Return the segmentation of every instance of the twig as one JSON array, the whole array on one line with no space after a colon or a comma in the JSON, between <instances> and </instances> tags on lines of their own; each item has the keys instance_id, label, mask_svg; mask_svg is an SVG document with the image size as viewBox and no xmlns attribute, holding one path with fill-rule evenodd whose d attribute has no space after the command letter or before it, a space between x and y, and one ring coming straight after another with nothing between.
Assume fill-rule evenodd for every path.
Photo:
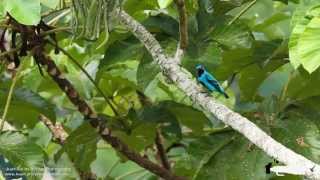
<instances>
[{"instance_id":1,"label":"twig","mask_svg":"<svg viewBox=\"0 0 320 180\"><path fill-rule=\"evenodd\" d=\"M67 31L73 29L69 27L58 27L60 28L56 28L43 32L39 33L42 35L40 36L45 36L50 34L62 31Z\"/></svg>"},{"instance_id":2,"label":"twig","mask_svg":"<svg viewBox=\"0 0 320 180\"><path fill-rule=\"evenodd\" d=\"M2 57L16 52L20 50L22 48L14 48L16 49L11 49L8 51L1 53L0 52L0 57Z\"/></svg>"},{"instance_id":3,"label":"twig","mask_svg":"<svg viewBox=\"0 0 320 180\"><path fill-rule=\"evenodd\" d=\"M119 20L141 41L152 56L154 61L159 65L164 75L173 81L194 103L199 104L204 110L231 127L246 137L250 141L258 147L262 149L265 153L277 160L289 166L299 166L299 174L311 179L320 179L320 166L301 155L296 153L275 140L253 123L246 118L235 112L234 112L224 105L219 103L207 94L202 93L202 89L201 88L184 68L175 63L170 61L167 57L159 43L150 32L149 32L138 22L126 13L124 11L120 11Z\"/></svg>"},{"instance_id":4,"label":"twig","mask_svg":"<svg viewBox=\"0 0 320 180\"><path fill-rule=\"evenodd\" d=\"M13 77L11 85L9 90L8 95L4 109L3 114L1 120L2 120L0 126L0 132L2 132L5 122L8 111L11 103L12 97L16 83L18 79L20 67L13 75Z\"/></svg>"},{"instance_id":5,"label":"twig","mask_svg":"<svg viewBox=\"0 0 320 180\"><path fill-rule=\"evenodd\" d=\"M188 45L188 33L187 14L184 0L174 0L175 3L177 7L179 14L179 26L180 38L180 42L177 47L175 55L172 61L178 64L180 64L184 53Z\"/></svg>"},{"instance_id":6,"label":"twig","mask_svg":"<svg viewBox=\"0 0 320 180\"><path fill-rule=\"evenodd\" d=\"M170 164L167 157L165 149L163 143L163 138L161 133L161 129L159 127L156 132L155 142L158 152L158 156L159 156L163 167L169 170L171 169Z\"/></svg>"},{"instance_id":7,"label":"twig","mask_svg":"<svg viewBox=\"0 0 320 180\"><path fill-rule=\"evenodd\" d=\"M41 121L46 125L52 134L54 138L54 140L58 142L58 144L63 145L68 136L68 134L60 124L56 124L54 125L51 120L50 120L45 116L42 114L40 114L39 119Z\"/></svg>"},{"instance_id":8,"label":"twig","mask_svg":"<svg viewBox=\"0 0 320 180\"><path fill-rule=\"evenodd\" d=\"M179 14L179 22L180 40L180 47L183 51L184 50L187 48L188 44L188 29L187 18L187 14L184 0L174 0L175 3L177 7Z\"/></svg>"}]
</instances>

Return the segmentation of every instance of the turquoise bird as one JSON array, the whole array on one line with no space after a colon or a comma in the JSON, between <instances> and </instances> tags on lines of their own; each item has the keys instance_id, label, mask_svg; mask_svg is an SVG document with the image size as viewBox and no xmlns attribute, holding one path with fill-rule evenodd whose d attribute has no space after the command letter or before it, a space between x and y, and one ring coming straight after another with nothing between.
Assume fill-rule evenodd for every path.
<instances>
[{"instance_id":1,"label":"turquoise bird","mask_svg":"<svg viewBox=\"0 0 320 180\"><path fill-rule=\"evenodd\" d=\"M219 83L210 73L206 71L205 67L202 65L198 65L196 66L197 72L197 80L205 87L211 92L216 91L222 94L225 98L229 98L229 97Z\"/></svg>"}]
</instances>

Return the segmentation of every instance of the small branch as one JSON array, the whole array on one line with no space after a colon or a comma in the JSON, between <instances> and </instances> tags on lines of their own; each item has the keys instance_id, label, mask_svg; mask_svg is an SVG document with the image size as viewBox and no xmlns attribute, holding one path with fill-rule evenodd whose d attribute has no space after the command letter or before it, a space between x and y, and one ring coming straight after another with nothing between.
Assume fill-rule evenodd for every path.
<instances>
[{"instance_id":1,"label":"small branch","mask_svg":"<svg viewBox=\"0 0 320 180\"><path fill-rule=\"evenodd\" d=\"M166 154L166 151L163 144L163 138L161 133L161 129L159 127L156 132L156 135L155 142L158 152L157 152L162 164L162 166L168 170L172 169L170 168L170 164Z\"/></svg>"},{"instance_id":2,"label":"small branch","mask_svg":"<svg viewBox=\"0 0 320 180\"><path fill-rule=\"evenodd\" d=\"M55 124L55 125L45 116L41 114L40 113L39 120L45 124L52 134L54 139L58 144L63 145L68 136L68 134L64 129L61 124Z\"/></svg>"},{"instance_id":3,"label":"small branch","mask_svg":"<svg viewBox=\"0 0 320 180\"><path fill-rule=\"evenodd\" d=\"M43 36L47 36L47 35L62 31L67 31L73 29L69 27L58 27L60 28L56 28L43 32L40 33L42 37Z\"/></svg>"},{"instance_id":4,"label":"small branch","mask_svg":"<svg viewBox=\"0 0 320 180\"><path fill-rule=\"evenodd\" d=\"M53 136L54 141L62 146L63 146L68 136L69 136L67 132L66 132L61 124L53 124L52 121L45 116L41 114L39 116L39 120L45 124L52 134ZM96 179L96 175L91 172L85 172L76 167L76 165L74 165L75 169L76 169L81 180Z\"/></svg>"},{"instance_id":5,"label":"small branch","mask_svg":"<svg viewBox=\"0 0 320 180\"><path fill-rule=\"evenodd\" d=\"M179 26L180 38L180 42L178 46L174 57L172 60L174 62L178 64L180 63L184 53L188 45L188 31L187 14L184 0L174 0L175 3L177 7L179 14Z\"/></svg>"},{"instance_id":6,"label":"small branch","mask_svg":"<svg viewBox=\"0 0 320 180\"><path fill-rule=\"evenodd\" d=\"M299 174L303 175L311 179L320 179L320 166L301 155L296 153L278 142L271 137L252 122L246 118L235 112L234 112L224 105L219 103L209 95L202 93L201 87L198 85L188 71L168 59L159 43L150 32L149 32L138 22L126 13L124 11L120 11L119 20L141 41L152 56L154 61L159 65L164 75L171 79L193 102L203 108L207 112L214 116L237 131L262 150L268 155L281 162L289 166L299 166Z\"/></svg>"},{"instance_id":7,"label":"small branch","mask_svg":"<svg viewBox=\"0 0 320 180\"><path fill-rule=\"evenodd\" d=\"M19 68L16 73L13 74L13 77L11 85L9 90L8 95L4 109L3 114L1 120L2 120L0 126L0 132L2 132L2 130L3 130L6 118L9 108L9 107L11 103L12 97L16 83L18 79Z\"/></svg>"},{"instance_id":8,"label":"small branch","mask_svg":"<svg viewBox=\"0 0 320 180\"><path fill-rule=\"evenodd\" d=\"M179 22L180 40L180 47L183 51L184 50L187 48L188 44L188 29L187 18L187 14L184 0L174 0L175 3L178 9L179 15Z\"/></svg>"},{"instance_id":9,"label":"small branch","mask_svg":"<svg viewBox=\"0 0 320 180\"><path fill-rule=\"evenodd\" d=\"M0 58L4 56L6 56L14 53L19 51L21 48L14 48L16 49L11 49L8 51L7 51L0 53Z\"/></svg>"}]
</instances>

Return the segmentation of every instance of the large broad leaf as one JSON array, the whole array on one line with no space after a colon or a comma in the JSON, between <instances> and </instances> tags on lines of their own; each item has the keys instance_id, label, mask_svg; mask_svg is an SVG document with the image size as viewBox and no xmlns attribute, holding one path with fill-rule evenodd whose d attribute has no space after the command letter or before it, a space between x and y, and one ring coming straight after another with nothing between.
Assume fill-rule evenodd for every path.
<instances>
[{"instance_id":1,"label":"large broad leaf","mask_svg":"<svg viewBox=\"0 0 320 180\"><path fill-rule=\"evenodd\" d=\"M27 25L34 25L38 24L41 18L41 9L40 0L5 0L6 6L6 11L8 11L10 15L14 18L20 23Z\"/></svg>"},{"instance_id":2,"label":"large broad leaf","mask_svg":"<svg viewBox=\"0 0 320 180\"><path fill-rule=\"evenodd\" d=\"M60 151L56 157L56 158L60 158L63 152L67 153L70 159L76 166L79 169L86 172L90 170L90 166L91 162L95 160L96 156L97 143L99 138L99 136L97 132L89 123L85 122L79 127L70 134L65 142L63 147Z\"/></svg>"},{"instance_id":3,"label":"large broad leaf","mask_svg":"<svg viewBox=\"0 0 320 180\"><path fill-rule=\"evenodd\" d=\"M156 132L156 128L157 124L153 123L145 122L133 122L135 123L135 127L129 132L118 131L114 131L114 135L118 137L124 142L132 149L133 149L138 152L139 152L152 145L154 142Z\"/></svg>"},{"instance_id":4,"label":"large broad leaf","mask_svg":"<svg viewBox=\"0 0 320 180\"><path fill-rule=\"evenodd\" d=\"M162 103L158 105L148 106L139 111L138 112L137 118L141 121L145 123L153 123L160 124L163 129L163 132L167 134L169 136L177 137L181 137L181 128L177 119L169 110L167 110L164 103Z\"/></svg>"},{"instance_id":5,"label":"large broad leaf","mask_svg":"<svg viewBox=\"0 0 320 180\"><path fill-rule=\"evenodd\" d=\"M288 13L288 11L284 11L286 12L277 13L272 16L266 20L262 23L255 26L252 30L259 33L256 33L256 36L257 40L259 35L260 37L262 32L265 35L262 37L266 37L266 38L271 40L278 39L286 39L289 37L290 33L290 27L291 14Z\"/></svg>"},{"instance_id":6,"label":"large broad leaf","mask_svg":"<svg viewBox=\"0 0 320 180\"><path fill-rule=\"evenodd\" d=\"M58 0L41 0L41 4L42 4L52 9L55 9L58 5L60 1Z\"/></svg>"},{"instance_id":7,"label":"large broad leaf","mask_svg":"<svg viewBox=\"0 0 320 180\"><path fill-rule=\"evenodd\" d=\"M19 88L15 90L14 91L14 92L11 103L9 108L7 120L18 126L26 125L29 127L33 127L38 121L38 117L40 113L45 115L51 119L55 121L55 117L54 106L49 103L44 99L37 94L32 92L29 90L23 88ZM1 106L0 112L2 112L4 106L7 99L7 95L8 89L4 87L0 87L0 108Z\"/></svg>"},{"instance_id":8,"label":"large broad leaf","mask_svg":"<svg viewBox=\"0 0 320 180\"><path fill-rule=\"evenodd\" d=\"M139 64L137 72L137 80L139 87L143 89L144 90L147 88L151 81L155 79L157 74L160 72L160 68L159 67L152 58L151 55L147 54L145 54L141 60L141 61Z\"/></svg>"},{"instance_id":9,"label":"large broad leaf","mask_svg":"<svg viewBox=\"0 0 320 180\"><path fill-rule=\"evenodd\" d=\"M304 31L301 35L298 42L298 51L301 63L306 70L310 73L314 72L320 65L320 60L319 62L320 54L320 18L313 18L306 27Z\"/></svg>"},{"instance_id":10,"label":"large broad leaf","mask_svg":"<svg viewBox=\"0 0 320 180\"><path fill-rule=\"evenodd\" d=\"M284 63L280 61L276 61L264 67L263 68L255 64L249 66L243 69L239 75L239 84L241 92L242 98L244 100L252 100L256 97L257 93L257 90L260 85L269 75L269 74L275 70L283 64Z\"/></svg>"},{"instance_id":11,"label":"large broad leaf","mask_svg":"<svg viewBox=\"0 0 320 180\"><path fill-rule=\"evenodd\" d=\"M195 109L190 106L185 105L169 101L168 102L164 102L166 107L170 112L174 114L181 124L189 128L194 132L192 133L198 134L202 133L204 130L204 128L210 126L210 122L207 118L202 112Z\"/></svg>"},{"instance_id":12,"label":"large broad leaf","mask_svg":"<svg viewBox=\"0 0 320 180\"><path fill-rule=\"evenodd\" d=\"M182 62L183 66L188 70L195 75L196 73L196 68L195 68L197 64L201 64L205 66L210 72L214 72L216 69L220 68L221 60L222 60L221 55L222 51L215 42L211 42L209 43L205 43L191 44L190 50L191 51L187 53Z\"/></svg>"},{"instance_id":13,"label":"large broad leaf","mask_svg":"<svg viewBox=\"0 0 320 180\"><path fill-rule=\"evenodd\" d=\"M293 99L299 99L299 100L314 96L316 96L320 95L318 82L320 81L320 71L319 69L313 73L312 74L308 74L303 68L299 71L301 72L297 71L290 77L290 81L288 85L287 96Z\"/></svg>"},{"instance_id":14,"label":"large broad leaf","mask_svg":"<svg viewBox=\"0 0 320 180\"><path fill-rule=\"evenodd\" d=\"M158 4L157 0L129 0L124 2L124 8L129 14L138 19L143 19L148 16L146 14L144 11L145 10L153 10L158 8Z\"/></svg>"},{"instance_id":15,"label":"large broad leaf","mask_svg":"<svg viewBox=\"0 0 320 180\"><path fill-rule=\"evenodd\" d=\"M126 61L131 60L140 60L145 51L143 45L135 40L127 40L125 41L120 41L113 44L106 50L105 55L103 60L100 64L99 69L106 68L111 65L117 63Z\"/></svg>"},{"instance_id":16,"label":"large broad leaf","mask_svg":"<svg viewBox=\"0 0 320 180\"><path fill-rule=\"evenodd\" d=\"M259 95L269 98L274 95L280 97L283 89L287 84L291 73L292 73L293 69L294 68L290 65L292 64L285 64L273 72L272 73L268 78L263 81L259 88Z\"/></svg>"},{"instance_id":17,"label":"large broad leaf","mask_svg":"<svg viewBox=\"0 0 320 180\"><path fill-rule=\"evenodd\" d=\"M293 27L293 28L290 39L289 44L290 61L296 69L302 62L300 55L301 56L299 48L300 38L306 29L308 24L309 24L313 17L320 13L319 9L320 10L317 6L318 2L314 1L304 1L299 4L292 17L291 23Z\"/></svg>"},{"instance_id":18,"label":"large broad leaf","mask_svg":"<svg viewBox=\"0 0 320 180\"><path fill-rule=\"evenodd\" d=\"M118 156L116 151L109 147L107 147L101 143L101 148L97 149L96 154L98 155L97 156L96 160L92 163L91 168L93 173L97 175L98 179L109 179L107 180L118 179L128 180L139 179L150 179L150 176L155 176L148 172L149 171L143 169L133 162L131 161L121 162L121 160Z\"/></svg>"},{"instance_id":19,"label":"large broad leaf","mask_svg":"<svg viewBox=\"0 0 320 180\"><path fill-rule=\"evenodd\" d=\"M238 21L229 26L229 25L224 24L217 24L217 25L211 35L211 37L222 45L230 49L243 48L250 48L252 44L253 38L249 28L244 24Z\"/></svg>"},{"instance_id":20,"label":"large broad leaf","mask_svg":"<svg viewBox=\"0 0 320 180\"><path fill-rule=\"evenodd\" d=\"M282 143L289 148L293 149L297 153L301 154L309 159L311 159L315 162L320 162L320 146L319 141L320 137L319 132L319 127L315 123L315 122L309 119L305 118L303 114L294 113L290 113L286 119L282 119L276 122L277 126L271 128L272 136L281 143Z\"/></svg>"},{"instance_id":21,"label":"large broad leaf","mask_svg":"<svg viewBox=\"0 0 320 180\"><path fill-rule=\"evenodd\" d=\"M0 134L0 154L4 156L12 164L18 169L16 170L20 170L23 172L31 179L41 179L42 176L31 176L36 173L40 173L40 174L44 173L38 170L44 168L44 157L42 149L37 145L27 139L25 136L15 132L5 132Z\"/></svg>"},{"instance_id":22,"label":"large broad leaf","mask_svg":"<svg viewBox=\"0 0 320 180\"><path fill-rule=\"evenodd\" d=\"M173 1L174 0L158 0L158 5L159 3L160 8L165 8L169 6Z\"/></svg>"},{"instance_id":23,"label":"large broad leaf","mask_svg":"<svg viewBox=\"0 0 320 180\"><path fill-rule=\"evenodd\" d=\"M31 140L43 148L46 148L49 144L52 138L52 134L48 128L44 123L40 122L38 122L32 130L30 130L28 135Z\"/></svg>"},{"instance_id":24,"label":"large broad leaf","mask_svg":"<svg viewBox=\"0 0 320 180\"><path fill-rule=\"evenodd\" d=\"M175 168L177 168L179 174L188 176L192 179L196 180L217 179L244 179L242 180L251 179L264 179L268 176L265 173L265 164L273 161L261 151L251 144L247 140L231 131L227 131L214 134L210 136L198 138L192 141L187 150L188 152L177 164Z\"/></svg>"},{"instance_id":25,"label":"large broad leaf","mask_svg":"<svg viewBox=\"0 0 320 180\"><path fill-rule=\"evenodd\" d=\"M175 38L175 39L179 39L179 31L176 30L179 29L179 23L173 18L167 15L162 14L158 14L160 15L150 17L143 22L143 25L151 32L158 32L160 31L169 35Z\"/></svg>"}]
</instances>

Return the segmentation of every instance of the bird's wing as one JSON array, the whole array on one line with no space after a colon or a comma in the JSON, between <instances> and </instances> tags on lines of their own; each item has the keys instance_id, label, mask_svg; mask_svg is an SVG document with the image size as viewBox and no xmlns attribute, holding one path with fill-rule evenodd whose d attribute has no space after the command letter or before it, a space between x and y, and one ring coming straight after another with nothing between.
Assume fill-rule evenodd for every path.
<instances>
[{"instance_id":1,"label":"bird's wing","mask_svg":"<svg viewBox=\"0 0 320 180\"><path fill-rule=\"evenodd\" d=\"M223 92L223 90L219 83L211 74L207 73L206 72L206 76L205 76L208 82L213 86L214 86L214 88L218 91Z\"/></svg>"}]
</instances>

